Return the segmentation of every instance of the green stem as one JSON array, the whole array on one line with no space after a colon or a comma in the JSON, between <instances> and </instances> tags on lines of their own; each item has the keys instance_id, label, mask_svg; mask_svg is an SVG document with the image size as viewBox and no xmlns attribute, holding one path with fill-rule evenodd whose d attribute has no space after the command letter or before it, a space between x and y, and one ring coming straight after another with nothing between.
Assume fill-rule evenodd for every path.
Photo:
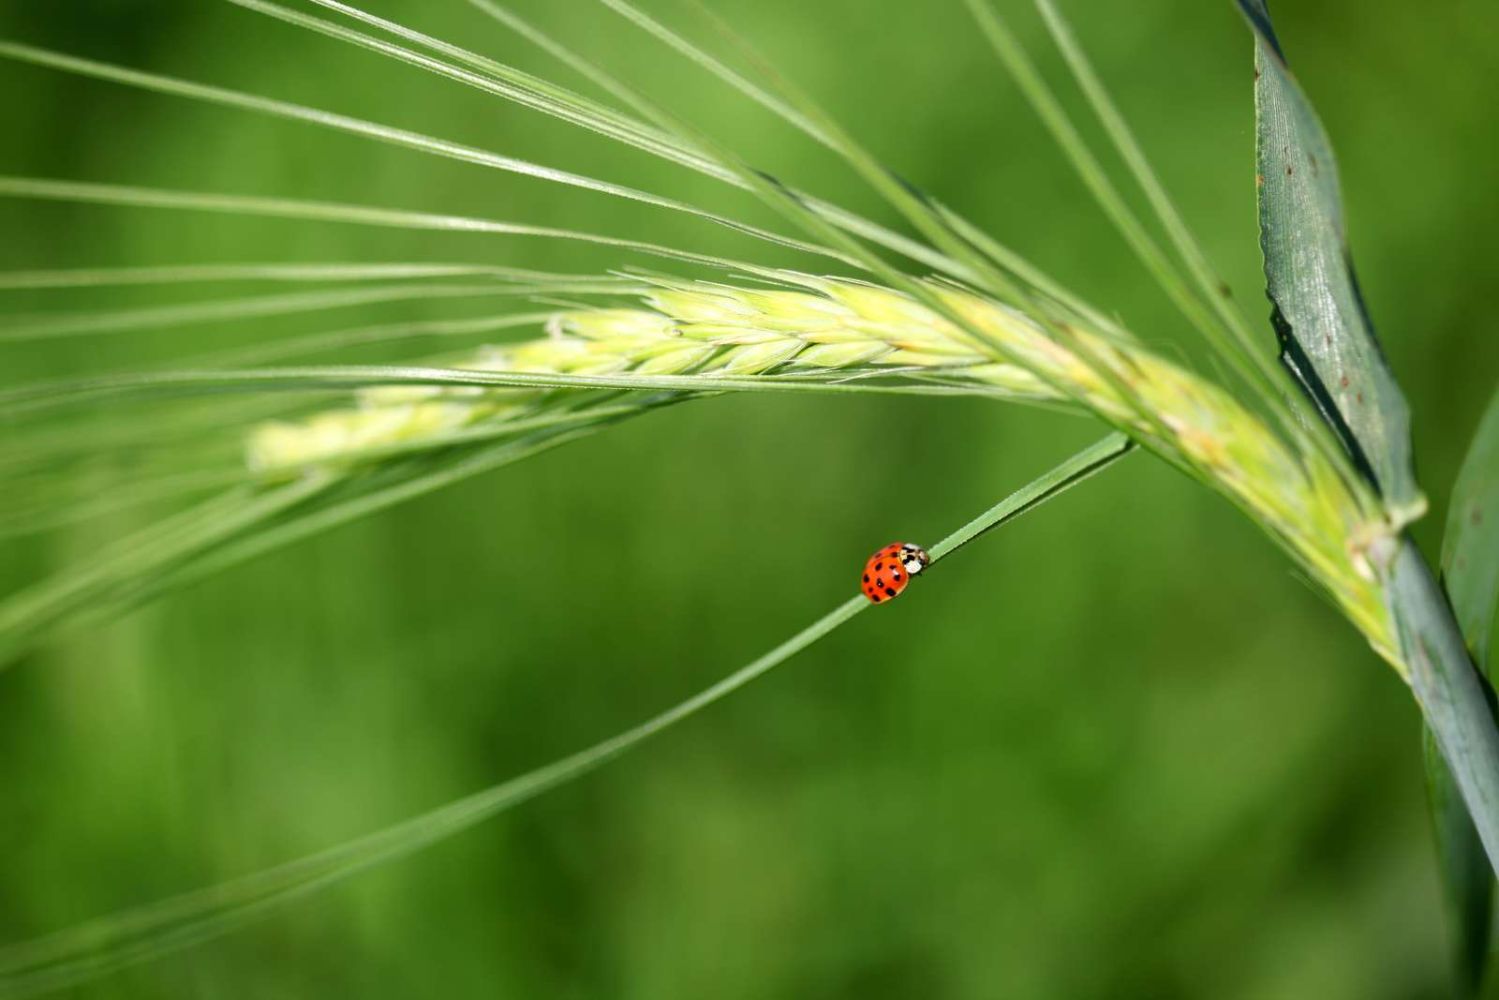
<instances>
[{"instance_id":1,"label":"green stem","mask_svg":"<svg viewBox=\"0 0 1499 1000\"><path fill-rule=\"evenodd\" d=\"M1436 579L1412 541L1403 538L1390 568L1389 592L1412 690L1470 813L1491 865L1499 873L1499 729L1451 608Z\"/></svg>"},{"instance_id":2,"label":"green stem","mask_svg":"<svg viewBox=\"0 0 1499 1000\"><path fill-rule=\"evenodd\" d=\"M1422 742L1427 771L1427 790L1453 934L1455 998L1477 998L1482 987L1491 931L1494 876L1490 863L1471 817L1431 729L1428 725L1424 730Z\"/></svg>"}]
</instances>

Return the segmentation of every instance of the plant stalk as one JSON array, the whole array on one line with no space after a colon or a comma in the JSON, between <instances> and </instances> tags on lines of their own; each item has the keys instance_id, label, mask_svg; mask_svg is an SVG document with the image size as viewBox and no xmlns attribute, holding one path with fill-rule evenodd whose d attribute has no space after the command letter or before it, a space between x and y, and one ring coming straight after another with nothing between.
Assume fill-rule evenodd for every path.
<instances>
[{"instance_id":1,"label":"plant stalk","mask_svg":"<svg viewBox=\"0 0 1499 1000\"><path fill-rule=\"evenodd\" d=\"M1467 806L1492 867L1499 875L1499 734L1484 686L1470 657L1450 605L1422 555L1409 538L1402 538L1390 568L1389 594L1414 695Z\"/></svg>"}]
</instances>

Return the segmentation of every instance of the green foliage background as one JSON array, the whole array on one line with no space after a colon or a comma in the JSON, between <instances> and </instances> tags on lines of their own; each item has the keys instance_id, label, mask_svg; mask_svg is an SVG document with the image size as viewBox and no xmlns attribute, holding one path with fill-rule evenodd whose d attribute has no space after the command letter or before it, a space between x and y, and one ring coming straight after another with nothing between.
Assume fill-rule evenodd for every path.
<instances>
[{"instance_id":1,"label":"green foliage background","mask_svg":"<svg viewBox=\"0 0 1499 1000\"><path fill-rule=\"evenodd\" d=\"M1148 457L1138 457L949 562L897 605L865 617L769 679L592 778L223 941L78 991L78 996L1015 997L1418 997L1442 995L1446 942L1421 788L1417 713L1400 683L1231 508ZM933 539L1100 433L1086 421L965 400L755 397L677 407L261 560L109 627L69 633L0 678L0 940L16 940L335 844L590 743L711 682L849 595L866 552L894 538ZM1463 0L1436 9L1384 0L1282 6L1279 32L1340 149L1353 243L1371 310L1415 414L1416 452L1437 513L1498 367L1489 266L1499 249L1499 196L1492 185L1499 7ZM1167 350L1187 336L1050 146L955 2L737 0L716 4L901 173L1039 260ZM580 228L812 267L684 219L302 127L0 64L0 172L372 203ZM176 0L64 0L0 6L0 35L342 111L766 218L747 198L496 101L227 6ZM1067 8L1168 182L1251 314L1263 316L1254 228L1250 38L1228 2L1074 0ZM0 265L8 268L256 260L468 260L582 272L641 262L557 243L7 202L0 205ZM788 180L884 217L832 159L582 0L518 7ZM281 320L68 340L0 353L3 381L101 370L301 332L494 308L482 302L383 306ZM373 9L523 66L552 73L547 61L455 0L387 0ZM0 547L0 583L7 591L137 525L135 513ZM7 294L4 314L145 304L235 289ZM89 494L130 479L107 455L81 472ZM1043 65L1060 69L1031 29Z\"/></svg>"}]
</instances>

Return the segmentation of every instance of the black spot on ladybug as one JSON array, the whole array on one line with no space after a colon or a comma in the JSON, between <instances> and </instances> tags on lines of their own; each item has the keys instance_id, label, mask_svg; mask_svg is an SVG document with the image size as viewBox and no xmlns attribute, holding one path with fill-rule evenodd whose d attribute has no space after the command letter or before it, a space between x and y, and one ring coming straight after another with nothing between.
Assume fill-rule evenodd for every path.
<instances>
[{"instance_id":1,"label":"black spot on ladybug","mask_svg":"<svg viewBox=\"0 0 1499 1000\"><path fill-rule=\"evenodd\" d=\"M868 574L867 573L863 575L863 581L864 583L868 583L870 578Z\"/></svg>"},{"instance_id":2,"label":"black spot on ladybug","mask_svg":"<svg viewBox=\"0 0 1499 1000\"><path fill-rule=\"evenodd\" d=\"M884 591L887 596L892 598L896 595L896 591L888 587L886 587Z\"/></svg>"},{"instance_id":3,"label":"black spot on ladybug","mask_svg":"<svg viewBox=\"0 0 1499 1000\"><path fill-rule=\"evenodd\" d=\"M891 579L897 581L901 578L900 573L892 570Z\"/></svg>"},{"instance_id":4,"label":"black spot on ladybug","mask_svg":"<svg viewBox=\"0 0 1499 1000\"><path fill-rule=\"evenodd\" d=\"M868 595L870 600L874 603L880 603L881 599L877 594L872 593Z\"/></svg>"}]
</instances>

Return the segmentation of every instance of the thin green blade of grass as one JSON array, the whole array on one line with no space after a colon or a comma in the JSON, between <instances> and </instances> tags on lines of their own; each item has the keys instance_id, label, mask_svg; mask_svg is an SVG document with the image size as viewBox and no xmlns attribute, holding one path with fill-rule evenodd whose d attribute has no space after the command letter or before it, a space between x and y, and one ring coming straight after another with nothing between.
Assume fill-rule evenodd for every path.
<instances>
[{"instance_id":1,"label":"thin green blade of grass","mask_svg":"<svg viewBox=\"0 0 1499 1000\"><path fill-rule=\"evenodd\" d=\"M1133 133L1054 0L1035 0L1048 30L1092 109L1147 199L1201 296L1219 322L1209 328L1215 346L1221 353L1241 359L1236 368L1292 432L1305 428L1312 443L1342 467L1329 427L1302 411L1302 400L1293 388L1288 392L1286 372L1269 359L1242 314L1231 302L1231 289L1217 273L1163 185Z\"/></svg>"},{"instance_id":2,"label":"thin green blade of grass","mask_svg":"<svg viewBox=\"0 0 1499 1000\"><path fill-rule=\"evenodd\" d=\"M402 285L375 287L360 286L332 290L222 299L173 305L32 317L0 317L0 343L18 343L38 340L162 329L204 323L226 323L397 302L534 295L557 290L549 286L509 286L500 283L477 285ZM612 284L580 286L613 292Z\"/></svg>"},{"instance_id":3,"label":"thin green blade of grass","mask_svg":"<svg viewBox=\"0 0 1499 1000\"><path fill-rule=\"evenodd\" d=\"M0 998L18 998L75 986L124 967L168 954L229 932L278 908L374 867L403 858L552 789L582 777L739 690L856 617L871 605L857 595L754 661L697 694L634 727L579 752L428 813L335 848L243 878L89 923L72 930L0 949ZM1132 444L1122 435L1110 435L998 503L929 549L934 564L986 533L1072 488L1128 453Z\"/></svg>"},{"instance_id":4,"label":"thin green blade of grass","mask_svg":"<svg viewBox=\"0 0 1499 1000\"><path fill-rule=\"evenodd\" d=\"M1017 304L1031 305L1030 291L995 260L1017 260L1031 273L1040 272L1006 247L1002 257L991 258L966 239L927 198L883 164L804 91L794 85L725 21L700 2L693 3L722 36L748 57L766 82L764 86L738 72L723 61L627 0L599 0L603 5L707 73L763 107L840 157L875 191L906 218L930 244L966 270L970 282ZM611 92L679 136L692 137L678 121L665 122L659 109L614 80ZM796 195L784 205L795 219L807 208ZM1043 277L1055 297L1075 298L1058 284ZM481 5L485 9L497 7L491 0ZM887 274L885 279L899 285L903 283ZM1099 332L1110 332L1113 325L1102 326ZM756 179L749 176L746 181L755 186Z\"/></svg>"},{"instance_id":5,"label":"thin green blade of grass","mask_svg":"<svg viewBox=\"0 0 1499 1000\"><path fill-rule=\"evenodd\" d=\"M726 84L838 155L942 252L971 270L978 285L1012 300L1024 300L1024 290L945 224L926 202L858 143L810 98L780 75L722 20L712 18L719 32L756 60L760 73L775 85L774 92L740 74L712 54L626 0L599 0L600 3L710 76ZM702 134L616 82L614 91L669 132L714 150ZM796 198L771 197L772 204L808 228L809 214ZM752 175L743 178L765 195L778 196L784 192L775 184L766 188ZM722 163L733 161L721 147L716 154ZM901 285L900 278L885 274L886 281Z\"/></svg>"},{"instance_id":6,"label":"thin green blade of grass","mask_svg":"<svg viewBox=\"0 0 1499 1000\"><path fill-rule=\"evenodd\" d=\"M1198 286L1198 292L1218 313L1223 323L1238 333L1244 332L1237 313L1225 306L1226 288L1216 274L1155 172L1122 114L1053 0L1034 0L1047 28L1078 84L1140 188L1144 191L1156 215ZM1240 340L1239 349L1248 356L1257 357L1254 341L1246 335Z\"/></svg>"},{"instance_id":7,"label":"thin green blade of grass","mask_svg":"<svg viewBox=\"0 0 1499 1000\"><path fill-rule=\"evenodd\" d=\"M29 177L0 176L0 196L76 203L209 212L319 222L328 222L404 229L556 239L641 253L651 256L775 279L775 272L751 263L688 251L653 243L584 232L480 218L289 198L198 192Z\"/></svg>"},{"instance_id":8,"label":"thin green blade of grass","mask_svg":"<svg viewBox=\"0 0 1499 1000\"><path fill-rule=\"evenodd\" d=\"M803 110L792 103L782 100L775 94L740 74L632 4L611 0L598 0L604 5L705 71L769 110L804 133L825 144L831 141L823 123L805 114Z\"/></svg>"},{"instance_id":9,"label":"thin green blade of grass","mask_svg":"<svg viewBox=\"0 0 1499 1000\"><path fill-rule=\"evenodd\" d=\"M715 162L677 144L673 139L606 106L536 76L346 4L314 0L320 6L444 57L439 59L266 0L228 0L241 8L344 42L502 98L693 169L712 173L721 169Z\"/></svg>"},{"instance_id":10,"label":"thin green blade of grass","mask_svg":"<svg viewBox=\"0 0 1499 1000\"><path fill-rule=\"evenodd\" d=\"M299 263L265 262L253 263L198 264L38 270L0 272L0 290L71 289L89 287L254 282L281 283L314 283L328 281L377 281L416 279L489 277L530 282L547 278L600 280L588 275L552 275L523 269L477 264L406 262L354 263Z\"/></svg>"},{"instance_id":11,"label":"thin green blade of grass","mask_svg":"<svg viewBox=\"0 0 1499 1000\"><path fill-rule=\"evenodd\" d=\"M1419 517L1427 508L1412 466L1409 408L1383 356L1358 287L1347 242L1337 164L1330 141L1311 104L1289 70L1263 0L1235 0L1254 31L1256 42L1256 149L1261 240L1273 323L1280 341L1282 361L1338 435L1352 458L1376 484L1397 527Z\"/></svg>"},{"instance_id":12,"label":"thin green blade of grass","mask_svg":"<svg viewBox=\"0 0 1499 1000\"><path fill-rule=\"evenodd\" d=\"M1030 59L1020 41L989 0L965 0L968 7L997 57L1100 207L1142 265L1184 317L1216 351L1218 356L1249 386L1283 425L1290 424L1280 394L1268 387L1252 358L1244 354L1222 327L1218 317L1186 279L1131 208L1062 105Z\"/></svg>"},{"instance_id":13,"label":"thin green blade of grass","mask_svg":"<svg viewBox=\"0 0 1499 1000\"><path fill-rule=\"evenodd\" d=\"M224 350L183 359L178 363L183 367L219 368L262 365L308 355L403 340L444 340L485 335L516 328L541 327L556 313L552 311L497 316L489 315L453 320L427 320L379 324L321 332L274 342ZM632 286L620 286L627 293Z\"/></svg>"},{"instance_id":14,"label":"thin green blade of grass","mask_svg":"<svg viewBox=\"0 0 1499 1000\"><path fill-rule=\"evenodd\" d=\"M1454 486L1446 524L1441 557L1442 582L1475 663L1492 684L1490 637L1499 597L1499 396L1496 392L1484 414ZM1455 974L1459 991L1466 996L1480 995L1488 960L1495 878L1483 852L1483 845L1429 728L1425 734L1427 787L1446 897L1454 930Z\"/></svg>"},{"instance_id":15,"label":"thin green blade of grass","mask_svg":"<svg viewBox=\"0 0 1499 1000\"><path fill-rule=\"evenodd\" d=\"M157 92L321 126L383 143L644 204L690 216L792 250L848 261L824 248L777 234L672 198L414 132L301 105L106 64L0 40L0 57Z\"/></svg>"},{"instance_id":16,"label":"thin green blade of grass","mask_svg":"<svg viewBox=\"0 0 1499 1000\"><path fill-rule=\"evenodd\" d=\"M1091 193L1093 197L1139 259L1193 325L1211 337L1214 326L1203 305L1117 189L1104 168L1027 55L1018 38L988 0L965 0L984 37Z\"/></svg>"},{"instance_id":17,"label":"thin green blade of grass","mask_svg":"<svg viewBox=\"0 0 1499 1000\"><path fill-rule=\"evenodd\" d=\"M236 5L366 49L573 124L665 160L744 189L752 189L742 176L689 142L593 102L551 82L358 9L332 0L312 0L321 6L442 55L476 73L350 29L260 0L229 0ZM803 206L842 230L963 280L972 276L962 265L921 244L836 205L791 189Z\"/></svg>"}]
</instances>

